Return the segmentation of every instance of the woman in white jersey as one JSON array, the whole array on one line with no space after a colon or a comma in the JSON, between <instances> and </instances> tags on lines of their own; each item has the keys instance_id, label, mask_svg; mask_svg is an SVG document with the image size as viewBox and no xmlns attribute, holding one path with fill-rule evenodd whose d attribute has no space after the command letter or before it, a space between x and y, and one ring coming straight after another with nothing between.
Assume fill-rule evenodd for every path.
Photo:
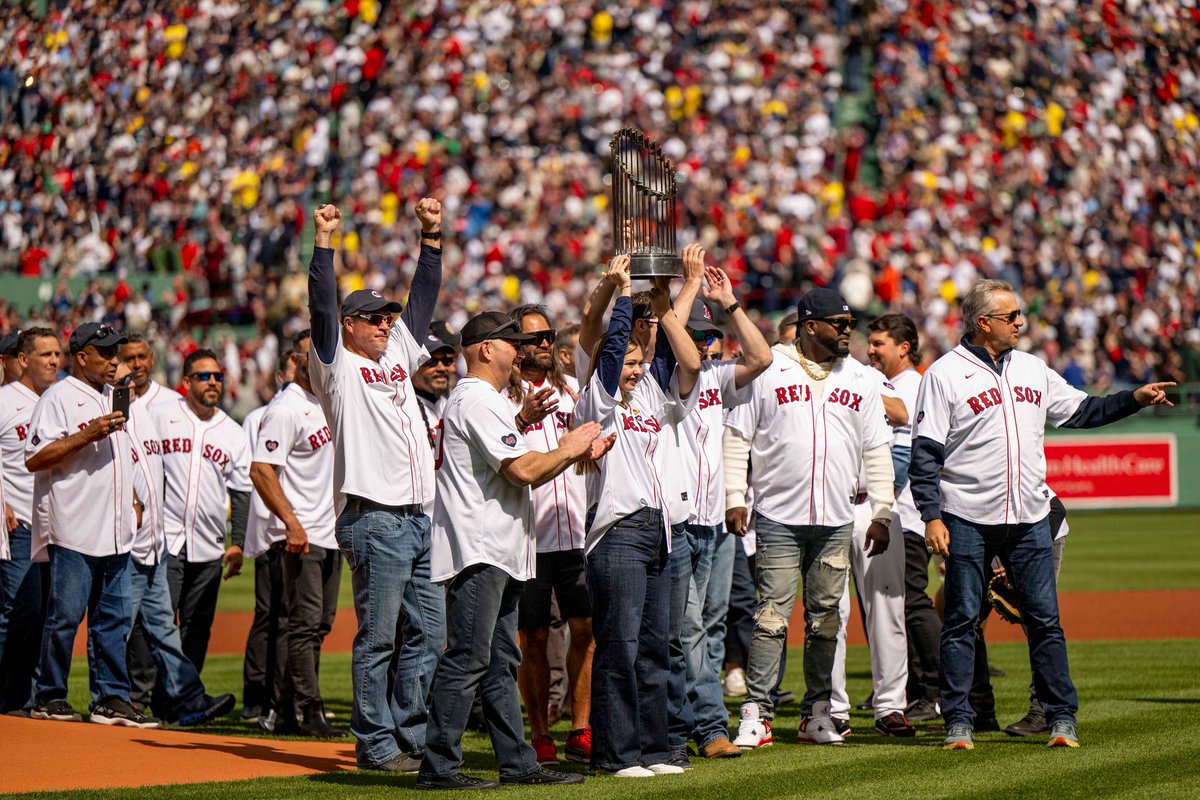
<instances>
[{"instance_id":1,"label":"woman in white jersey","mask_svg":"<svg viewBox=\"0 0 1200 800\"><path fill-rule=\"evenodd\" d=\"M655 452L664 426L675 424L690 411L700 358L682 322L672 313L666 281L655 283L654 308L661 325L649 376L645 376L643 348L631 341L632 307L628 256L615 257L605 278L620 288L608 329L598 347L574 413L574 422L598 421L605 433L617 433L616 444L588 477L588 515L585 545L593 604L593 626L596 644L592 683L592 766L622 777L643 777L683 771L668 763L667 711L669 583L667 502Z\"/></svg>"}]
</instances>

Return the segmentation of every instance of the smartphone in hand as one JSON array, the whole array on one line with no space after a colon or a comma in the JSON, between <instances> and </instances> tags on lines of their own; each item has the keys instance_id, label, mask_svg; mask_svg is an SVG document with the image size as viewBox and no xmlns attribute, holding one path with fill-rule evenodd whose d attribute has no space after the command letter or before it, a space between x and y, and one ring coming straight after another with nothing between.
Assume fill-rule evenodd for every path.
<instances>
[{"instance_id":1,"label":"smartphone in hand","mask_svg":"<svg viewBox=\"0 0 1200 800\"><path fill-rule=\"evenodd\" d=\"M115 413L120 412L128 421L131 398L131 388L127 385L114 387L112 399L112 411Z\"/></svg>"}]
</instances>

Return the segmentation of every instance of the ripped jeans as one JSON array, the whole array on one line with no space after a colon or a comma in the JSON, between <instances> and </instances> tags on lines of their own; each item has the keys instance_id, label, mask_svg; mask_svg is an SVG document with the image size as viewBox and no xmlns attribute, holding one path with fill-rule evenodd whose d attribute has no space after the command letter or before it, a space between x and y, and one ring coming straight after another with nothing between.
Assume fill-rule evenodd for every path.
<instances>
[{"instance_id":1,"label":"ripped jeans","mask_svg":"<svg viewBox=\"0 0 1200 800\"><path fill-rule=\"evenodd\" d=\"M834 660L840 621L838 607L849 573L853 522L838 527L816 526L789 526L756 514L754 527L757 535L756 580L759 596L746 672L748 692L746 702L757 703L762 718L773 719L771 690L776 684L781 653L786 644L789 621L802 573L805 616L804 672L806 689L801 708L802 716L810 715L814 702L830 701Z\"/></svg>"}]
</instances>

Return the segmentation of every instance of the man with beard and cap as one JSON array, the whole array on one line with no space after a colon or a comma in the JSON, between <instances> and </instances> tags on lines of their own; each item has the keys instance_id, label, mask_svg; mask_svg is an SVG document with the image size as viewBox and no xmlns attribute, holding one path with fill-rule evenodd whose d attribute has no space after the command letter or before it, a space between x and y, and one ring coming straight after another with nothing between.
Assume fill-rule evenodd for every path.
<instances>
[{"instance_id":1,"label":"man with beard and cap","mask_svg":"<svg viewBox=\"0 0 1200 800\"><path fill-rule=\"evenodd\" d=\"M735 744L746 750L771 745L773 708L770 689L775 685L791 612L802 576L806 619L804 665L806 688L798 737L801 742L837 744L844 742L831 717L832 678L840 621L839 604L850 567L849 554L860 471L864 466L872 521L865 535L867 553L876 555L887 550L894 495L889 429L885 418L878 372L848 357L853 318L844 297L830 289L816 288L803 295L799 304L797 338L793 346L775 345L773 365L752 384L753 398L728 414L727 425L735 434L725 438L728 492L744 496L746 453L750 452L757 541L756 567L760 592L747 667L747 693Z\"/></svg>"},{"instance_id":2,"label":"man with beard and cap","mask_svg":"<svg viewBox=\"0 0 1200 800\"><path fill-rule=\"evenodd\" d=\"M567 759L588 764L591 753L589 718L593 641L584 549L586 500L585 477L570 469L533 490L533 531L538 549L535 576L527 583L519 606L518 633L523 656L518 674L520 688L530 722L532 741L539 763L550 764L557 762L557 746L549 734L550 717L552 606L555 602L571 633L566 656L572 724L564 746ZM528 304L511 312L525 334L531 338L520 345L519 384L509 396L527 447L534 452L550 452L570 429L571 417L578 392L566 382L554 354L557 333L550 323L546 308ZM525 396L548 392L547 404L555 410L540 419L525 420L521 401Z\"/></svg>"},{"instance_id":3,"label":"man with beard and cap","mask_svg":"<svg viewBox=\"0 0 1200 800\"><path fill-rule=\"evenodd\" d=\"M0 713L25 712L31 702L45 613L45 591L49 584L49 569L46 563L34 563L31 556L33 514L34 476L25 466L24 454L34 407L43 393L55 383L62 360L61 343L53 329L37 327L24 330L19 336L15 373L21 377L0 387L0 455L2 459L2 482L5 490L4 525L0 530Z\"/></svg>"},{"instance_id":4,"label":"man with beard and cap","mask_svg":"<svg viewBox=\"0 0 1200 800\"><path fill-rule=\"evenodd\" d=\"M183 400L153 404L149 407L163 441L162 454L167 487L164 494L165 526L169 551L168 582L178 617L184 652L199 671L204 667L223 569L226 580L240 573L251 491L249 442L243 429L220 408L225 376L215 352L201 349L190 354L183 363L183 377L187 395ZM232 520L230 545L226 546L226 519Z\"/></svg>"},{"instance_id":5,"label":"man with beard and cap","mask_svg":"<svg viewBox=\"0 0 1200 800\"><path fill-rule=\"evenodd\" d=\"M40 559L48 548L50 564L50 587L32 715L33 719L79 721L81 716L68 702L68 679L76 633L86 614L91 654L91 686L98 699L91 707L91 722L151 729L160 726L160 720L144 715L130 704L125 644L133 621L129 565L136 523L132 448L121 427L127 419L121 411L113 411L113 382L118 366L118 346L126 338L113 329L93 322L77 326L69 341L74 375L47 388L34 407L25 453L27 470L45 475L34 483L33 558Z\"/></svg>"},{"instance_id":6,"label":"man with beard and cap","mask_svg":"<svg viewBox=\"0 0 1200 800\"><path fill-rule=\"evenodd\" d=\"M18 345L19 331L12 331L0 337L0 359L2 359L2 375L0 375L0 385L6 385L21 379L21 368L17 360L19 350Z\"/></svg>"},{"instance_id":7,"label":"man with beard and cap","mask_svg":"<svg viewBox=\"0 0 1200 800\"><path fill-rule=\"evenodd\" d=\"M413 374L412 381L420 406L421 415L433 453L435 470L441 463L442 416L447 398L457 378L456 367L458 356L459 335L452 332L446 322L438 320L431 323L424 343L430 356ZM431 498L426 504L426 513L432 514L434 502Z\"/></svg>"}]
</instances>

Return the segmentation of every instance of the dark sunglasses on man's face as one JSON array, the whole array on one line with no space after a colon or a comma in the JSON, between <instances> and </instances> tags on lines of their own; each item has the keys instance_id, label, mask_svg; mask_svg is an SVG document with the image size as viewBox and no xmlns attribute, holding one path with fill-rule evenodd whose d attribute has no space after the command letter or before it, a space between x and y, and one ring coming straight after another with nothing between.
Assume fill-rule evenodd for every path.
<instances>
[{"instance_id":1,"label":"dark sunglasses on man's face","mask_svg":"<svg viewBox=\"0 0 1200 800\"><path fill-rule=\"evenodd\" d=\"M550 329L545 330L535 331L528 333L533 338L524 343L534 346L549 345L555 344L556 339L556 330Z\"/></svg>"},{"instance_id":2,"label":"dark sunglasses on man's face","mask_svg":"<svg viewBox=\"0 0 1200 800\"><path fill-rule=\"evenodd\" d=\"M392 320L392 315L379 313L372 314L361 314L351 315L356 318L366 321L373 327L377 327L385 321L391 326Z\"/></svg>"},{"instance_id":3,"label":"dark sunglasses on man's face","mask_svg":"<svg viewBox=\"0 0 1200 800\"><path fill-rule=\"evenodd\" d=\"M190 374L188 377L201 382L207 382L213 379L219 383L224 383L224 373L220 371L197 371Z\"/></svg>"},{"instance_id":4,"label":"dark sunglasses on man's face","mask_svg":"<svg viewBox=\"0 0 1200 800\"><path fill-rule=\"evenodd\" d=\"M703 342L710 346L716 341L716 335L712 332L697 330L690 330L689 332L693 341L697 343Z\"/></svg>"},{"instance_id":5,"label":"dark sunglasses on man's face","mask_svg":"<svg viewBox=\"0 0 1200 800\"><path fill-rule=\"evenodd\" d=\"M847 329L853 329L856 323L855 318L826 318L819 320L833 327L839 335L843 334Z\"/></svg>"},{"instance_id":6,"label":"dark sunglasses on man's face","mask_svg":"<svg viewBox=\"0 0 1200 800\"><path fill-rule=\"evenodd\" d=\"M983 316L992 319L1000 319L1005 321L1011 325L1021 316L1021 310L1014 310L1003 314L988 314Z\"/></svg>"},{"instance_id":7,"label":"dark sunglasses on man's face","mask_svg":"<svg viewBox=\"0 0 1200 800\"><path fill-rule=\"evenodd\" d=\"M451 354L444 355L432 355L426 363L431 366L453 366L456 362L457 359L455 355Z\"/></svg>"}]
</instances>

